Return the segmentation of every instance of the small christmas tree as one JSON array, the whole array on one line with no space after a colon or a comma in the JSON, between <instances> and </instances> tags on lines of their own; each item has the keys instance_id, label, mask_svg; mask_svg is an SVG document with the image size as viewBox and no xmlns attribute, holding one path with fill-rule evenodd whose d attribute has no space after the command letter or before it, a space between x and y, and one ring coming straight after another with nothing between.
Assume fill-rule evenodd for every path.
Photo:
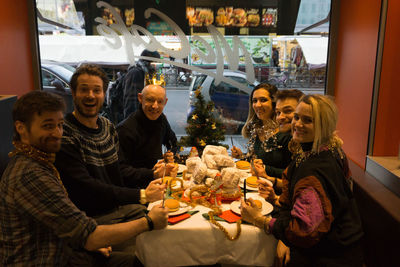
<instances>
[{"instance_id":1,"label":"small christmas tree","mask_svg":"<svg viewBox=\"0 0 400 267\"><path fill-rule=\"evenodd\" d=\"M225 141L225 129L221 121L214 116L214 103L211 101L206 102L200 91L201 91L201 87L195 91L196 102L194 110L189 118L187 122L188 124L185 128L187 135L181 138L179 142L181 146L192 147L196 147L200 155L206 145L222 145L219 141Z\"/></svg>"}]
</instances>

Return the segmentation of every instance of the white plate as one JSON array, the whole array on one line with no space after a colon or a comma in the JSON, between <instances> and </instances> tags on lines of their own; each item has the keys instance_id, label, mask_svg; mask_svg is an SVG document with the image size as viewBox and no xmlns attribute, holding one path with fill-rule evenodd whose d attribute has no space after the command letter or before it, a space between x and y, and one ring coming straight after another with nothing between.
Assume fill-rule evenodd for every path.
<instances>
[{"instance_id":1,"label":"white plate","mask_svg":"<svg viewBox=\"0 0 400 267\"><path fill-rule=\"evenodd\" d=\"M169 212L168 216L173 216L180 215L190 210L191 208L192 207L186 204L187 203L180 202L180 207L177 211L173 212ZM154 205L158 205L161 204L162 200L158 200L160 201L156 201L150 204L149 203L148 210L150 210Z\"/></svg>"},{"instance_id":2,"label":"white plate","mask_svg":"<svg viewBox=\"0 0 400 267\"><path fill-rule=\"evenodd\" d=\"M248 193L247 195L246 193L246 198L250 198L260 200L262 204L262 208L261 213L262 215L266 215L272 212L273 211L273 207L272 204L268 203L265 199L258 195L258 193ZM235 201L231 203L230 208L232 211L240 215L241 214L240 209L240 207L241 201Z\"/></svg>"},{"instance_id":3,"label":"white plate","mask_svg":"<svg viewBox=\"0 0 400 267\"><path fill-rule=\"evenodd\" d=\"M177 173L183 173L183 171L187 170L187 167L186 166L182 164L178 164L178 169Z\"/></svg>"},{"instance_id":4,"label":"white plate","mask_svg":"<svg viewBox=\"0 0 400 267\"><path fill-rule=\"evenodd\" d=\"M258 191L258 187L255 187L249 186L247 183L246 188L247 190L254 191ZM273 183L267 179L263 177L259 177L260 180L264 180L268 183L269 183L270 186L273 187ZM239 185L243 190L244 186L244 179L246 178L242 178L239 183Z\"/></svg>"}]
</instances>

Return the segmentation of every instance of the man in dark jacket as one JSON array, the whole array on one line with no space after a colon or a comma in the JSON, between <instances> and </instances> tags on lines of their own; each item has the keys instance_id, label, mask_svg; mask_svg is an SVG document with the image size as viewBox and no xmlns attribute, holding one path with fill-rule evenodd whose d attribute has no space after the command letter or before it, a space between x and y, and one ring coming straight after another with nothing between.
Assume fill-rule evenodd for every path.
<instances>
[{"instance_id":1,"label":"man in dark jacket","mask_svg":"<svg viewBox=\"0 0 400 267\"><path fill-rule=\"evenodd\" d=\"M150 77L155 73L156 69L150 60L144 59L140 59L135 66L130 67L127 73L124 78L123 85L123 118L126 119L129 115L133 113L139 109L138 93L141 92L145 85L145 77L148 73ZM160 58L160 54L156 51L152 52L146 49L141 53L141 57Z\"/></svg>"},{"instance_id":2,"label":"man in dark jacket","mask_svg":"<svg viewBox=\"0 0 400 267\"><path fill-rule=\"evenodd\" d=\"M169 124L167 119L163 112L164 107L167 102L166 91L162 86L156 85L147 85L142 92L137 95L141 106L138 110L117 126L117 130L120 142L120 157L122 161L122 165L129 165L135 168L145 168L152 169L156 162L163 157L162 150L162 145L165 145L170 152L166 153L168 157L172 157L177 150L177 139ZM140 184L135 185L139 187L149 183L149 180L143 179Z\"/></svg>"}]
</instances>

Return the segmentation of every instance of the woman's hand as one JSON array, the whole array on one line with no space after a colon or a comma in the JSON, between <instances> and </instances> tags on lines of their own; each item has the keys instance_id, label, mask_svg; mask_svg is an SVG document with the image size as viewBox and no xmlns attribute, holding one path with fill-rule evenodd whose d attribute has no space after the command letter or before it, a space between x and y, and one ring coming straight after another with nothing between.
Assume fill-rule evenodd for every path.
<instances>
[{"instance_id":1,"label":"woman's hand","mask_svg":"<svg viewBox=\"0 0 400 267\"><path fill-rule=\"evenodd\" d=\"M262 161L261 159L255 159L254 158L253 163L254 168L251 169L251 172L253 176L263 177L268 178L268 176L265 170L265 166Z\"/></svg>"},{"instance_id":2,"label":"woman's hand","mask_svg":"<svg viewBox=\"0 0 400 267\"><path fill-rule=\"evenodd\" d=\"M237 159L242 157L243 152L242 154L242 152L238 147L234 146L231 149L231 153L232 157L237 158Z\"/></svg>"},{"instance_id":3,"label":"woman's hand","mask_svg":"<svg viewBox=\"0 0 400 267\"><path fill-rule=\"evenodd\" d=\"M285 266L289 263L290 259L290 248L285 245L281 240L279 240L277 246L276 254L275 259L274 266L276 267L280 267Z\"/></svg>"},{"instance_id":4,"label":"woman's hand","mask_svg":"<svg viewBox=\"0 0 400 267\"><path fill-rule=\"evenodd\" d=\"M258 191L259 195L263 197L267 201L274 205L274 204L276 197L274 190L267 181L260 179L258 181Z\"/></svg>"},{"instance_id":5,"label":"woman's hand","mask_svg":"<svg viewBox=\"0 0 400 267\"><path fill-rule=\"evenodd\" d=\"M262 215L260 211L260 210L254 207L255 205L252 198L250 198L247 200L249 204L247 204L242 198L241 201L241 213L242 219L250 223L254 224L257 217L263 216Z\"/></svg>"},{"instance_id":6,"label":"woman's hand","mask_svg":"<svg viewBox=\"0 0 400 267\"><path fill-rule=\"evenodd\" d=\"M101 248L100 247L97 251L101 253L102 255L106 257L110 257L110 256L112 249L110 245L109 247Z\"/></svg>"}]
</instances>

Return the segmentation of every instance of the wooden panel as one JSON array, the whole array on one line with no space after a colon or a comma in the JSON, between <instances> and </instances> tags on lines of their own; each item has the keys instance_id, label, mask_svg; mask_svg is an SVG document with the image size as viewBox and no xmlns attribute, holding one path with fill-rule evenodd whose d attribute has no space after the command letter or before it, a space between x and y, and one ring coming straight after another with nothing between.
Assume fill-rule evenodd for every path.
<instances>
[{"instance_id":1,"label":"wooden panel","mask_svg":"<svg viewBox=\"0 0 400 267\"><path fill-rule=\"evenodd\" d=\"M5 95L21 95L33 89L33 78L31 52L29 33L28 10L28 0L21 0L17 1L13 0L2 0L1 3L0 16L2 19L0 25L1 40L0 45L0 79L1 83L0 88L0 94Z\"/></svg>"},{"instance_id":2,"label":"wooden panel","mask_svg":"<svg viewBox=\"0 0 400 267\"><path fill-rule=\"evenodd\" d=\"M380 14L380 1L372 0L355 0L349 1L341 2L340 9L340 18L338 38L335 86L335 96L339 111L338 133L344 141L344 148L348 156L356 162L360 167L365 168L365 162L367 150L370 116L375 67Z\"/></svg>"},{"instance_id":3,"label":"wooden panel","mask_svg":"<svg viewBox=\"0 0 400 267\"><path fill-rule=\"evenodd\" d=\"M379 93L377 115L375 127L375 131L373 153L374 156L397 156L399 152L400 138L400 92L399 88L400 84L400 76L398 71L400 59L399 47L400 37L400 1L388 1L388 8L384 43L382 65Z\"/></svg>"}]
</instances>

